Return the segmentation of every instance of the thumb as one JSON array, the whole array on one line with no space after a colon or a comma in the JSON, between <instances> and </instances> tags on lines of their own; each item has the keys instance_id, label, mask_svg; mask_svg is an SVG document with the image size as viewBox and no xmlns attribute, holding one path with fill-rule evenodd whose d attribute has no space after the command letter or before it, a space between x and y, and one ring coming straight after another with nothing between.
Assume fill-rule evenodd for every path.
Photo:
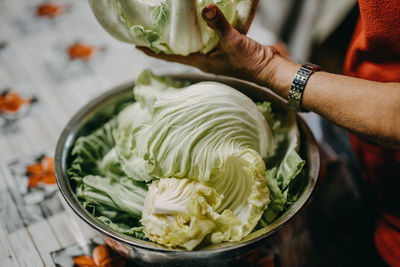
<instances>
[{"instance_id":1,"label":"thumb","mask_svg":"<svg viewBox=\"0 0 400 267\"><path fill-rule=\"evenodd\" d=\"M217 5L213 4L208 4L202 11L202 16L205 21L209 27L215 31L221 39L222 39L232 32L233 28L227 20L222 12L218 7Z\"/></svg>"}]
</instances>

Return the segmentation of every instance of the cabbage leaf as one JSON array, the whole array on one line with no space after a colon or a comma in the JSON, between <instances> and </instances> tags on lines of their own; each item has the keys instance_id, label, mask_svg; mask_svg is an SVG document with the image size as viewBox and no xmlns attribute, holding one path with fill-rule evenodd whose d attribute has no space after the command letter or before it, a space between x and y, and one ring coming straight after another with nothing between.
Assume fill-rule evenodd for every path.
<instances>
[{"instance_id":1,"label":"cabbage leaf","mask_svg":"<svg viewBox=\"0 0 400 267\"><path fill-rule=\"evenodd\" d=\"M206 53L215 48L218 42L218 38L215 32L208 27L201 17L201 11L207 4L214 3L218 5L228 20L233 26L240 27L241 23L245 23L250 15L252 4L253 1L247 0L137 0L89 0L90 5L92 10L100 24L113 36L121 41L147 47L158 53L187 55L191 53L199 52Z\"/></svg>"},{"instance_id":2,"label":"cabbage leaf","mask_svg":"<svg viewBox=\"0 0 400 267\"><path fill-rule=\"evenodd\" d=\"M273 134L275 138L276 146L274 151L269 157L265 159L266 163L266 177L270 193L271 202L268 208L264 213L259 223L260 226L268 225L284 212L298 197L302 191L307 180L304 170L305 161L299 156L300 144L300 133L298 128L296 116L294 112L273 112L270 102L264 102L257 105L264 115L268 122L271 126Z\"/></svg>"},{"instance_id":3,"label":"cabbage leaf","mask_svg":"<svg viewBox=\"0 0 400 267\"><path fill-rule=\"evenodd\" d=\"M128 178L122 169L118 159L115 147L115 142L112 133L118 122L115 117L86 136L82 136L77 139L71 153L73 159L67 172L70 179L76 183L75 192L82 205L98 219L120 233L126 233L141 239L147 239L139 222L147 189L146 185ZM123 110L129 111L131 106Z\"/></svg>"},{"instance_id":4,"label":"cabbage leaf","mask_svg":"<svg viewBox=\"0 0 400 267\"><path fill-rule=\"evenodd\" d=\"M117 134L125 130L118 128L115 135L121 164L126 173L134 180L148 182L157 178L167 184L167 178L189 179L212 188L223 197L220 204L214 209L219 215L230 213L231 219L215 222L211 232L211 241L217 243L224 241L238 241L253 230L267 206L269 199L269 193L265 177L265 164L263 160L274 151L274 140L272 132L263 115L253 101L243 94L226 85L213 82L202 82L178 90L165 84L160 86L157 77L148 76L144 86L139 81L135 88L137 99L151 114L151 119L123 134ZM159 232L151 234L152 226L158 223L143 218L142 222L148 236L156 241L161 242L156 236L160 236ZM192 249L189 244L172 244ZM131 150L126 153L119 153L123 149ZM168 231L177 232L179 228L171 230L169 225ZM171 219L180 214L169 214ZM152 220L159 219L159 216L154 216ZM232 221L241 222L232 225ZM151 96L146 99L140 96ZM153 92L159 88L159 93ZM195 219L197 214L191 214Z\"/></svg>"}]
</instances>

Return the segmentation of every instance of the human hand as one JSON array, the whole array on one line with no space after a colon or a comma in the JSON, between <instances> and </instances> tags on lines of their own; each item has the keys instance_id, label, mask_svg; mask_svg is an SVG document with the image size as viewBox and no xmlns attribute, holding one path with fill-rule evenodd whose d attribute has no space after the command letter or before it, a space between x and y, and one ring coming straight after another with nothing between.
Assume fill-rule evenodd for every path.
<instances>
[{"instance_id":1,"label":"human hand","mask_svg":"<svg viewBox=\"0 0 400 267\"><path fill-rule=\"evenodd\" d=\"M150 56L169 61L176 62L196 67L205 72L235 77L265 85L269 84L273 73L276 68L272 62L275 56L279 55L278 49L271 46L264 46L240 33L230 25L221 11L215 4L211 4L202 9L202 17L207 23L209 27L216 31L220 40L219 45L216 50L208 54L195 53L187 56L173 55L167 55L163 53L155 53L148 48L142 47L136 47L141 51Z\"/></svg>"}]
</instances>

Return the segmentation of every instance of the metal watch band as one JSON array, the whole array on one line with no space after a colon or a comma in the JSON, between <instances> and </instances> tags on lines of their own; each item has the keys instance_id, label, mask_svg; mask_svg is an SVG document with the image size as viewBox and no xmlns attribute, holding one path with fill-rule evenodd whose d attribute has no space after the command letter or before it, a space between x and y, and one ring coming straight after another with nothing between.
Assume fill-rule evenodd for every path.
<instances>
[{"instance_id":1,"label":"metal watch band","mask_svg":"<svg viewBox=\"0 0 400 267\"><path fill-rule=\"evenodd\" d=\"M307 63L303 65L299 68L299 69L295 75L290 88L288 98L288 104L289 108L294 110L298 112L302 112L306 111L301 108L301 102L303 93L307 82L312 73L313 73L320 70L322 68L319 66L311 63Z\"/></svg>"}]
</instances>

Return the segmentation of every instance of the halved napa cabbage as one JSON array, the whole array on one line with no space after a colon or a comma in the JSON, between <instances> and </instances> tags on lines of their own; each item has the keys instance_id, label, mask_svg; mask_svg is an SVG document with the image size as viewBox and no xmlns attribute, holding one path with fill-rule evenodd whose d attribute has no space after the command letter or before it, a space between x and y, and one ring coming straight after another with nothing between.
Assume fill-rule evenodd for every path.
<instances>
[{"instance_id":1,"label":"halved napa cabbage","mask_svg":"<svg viewBox=\"0 0 400 267\"><path fill-rule=\"evenodd\" d=\"M191 53L198 52L206 53L213 49L218 43L218 36L206 24L201 17L201 12L204 7L209 4L214 3L218 5L231 24L235 27L244 31L248 28L254 14L257 0L89 0L90 5L97 19L104 28L112 35L119 40L141 46L148 47L156 52L162 51L168 54L174 54L187 55Z\"/></svg>"},{"instance_id":2,"label":"halved napa cabbage","mask_svg":"<svg viewBox=\"0 0 400 267\"><path fill-rule=\"evenodd\" d=\"M260 110L253 101L243 94L226 85L214 82L203 82L179 89L162 86L158 94L153 94L157 87L139 84L135 89L136 98L141 100L141 106L151 114L151 119L132 129L120 125L115 134L117 151L121 165L126 174L137 181L148 181L159 178L160 182L153 182L150 188L160 183L164 185L170 181L175 181L168 178L188 179L199 185L211 187L221 198L219 205L211 205L212 211L220 216L229 212L231 219L215 221L218 216L208 218L211 226L201 233L197 241L201 241L205 234L211 234L211 241L216 243L224 241L238 241L252 231L261 217L269 201L269 192L265 176L266 168L263 159L274 151L274 139L270 128ZM180 246L191 250L192 246L169 237L169 231L178 231L184 241L194 234L190 231L184 231L188 236L183 235L182 229L178 229L180 224L171 224L168 229L158 227L156 233L152 233L154 226L160 224L157 219L162 218L150 206L152 217L143 217L141 221L149 237L162 244ZM191 218L188 223L198 220L196 210L188 210L185 216ZM183 214L170 212L168 219L177 220ZM151 75L147 73L149 84L156 84ZM117 120L128 121L121 112ZM174 200L179 204L179 189ZM161 235L160 230L168 231ZM232 221L238 222L232 226Z\"/></svg>"}]
</instances>

